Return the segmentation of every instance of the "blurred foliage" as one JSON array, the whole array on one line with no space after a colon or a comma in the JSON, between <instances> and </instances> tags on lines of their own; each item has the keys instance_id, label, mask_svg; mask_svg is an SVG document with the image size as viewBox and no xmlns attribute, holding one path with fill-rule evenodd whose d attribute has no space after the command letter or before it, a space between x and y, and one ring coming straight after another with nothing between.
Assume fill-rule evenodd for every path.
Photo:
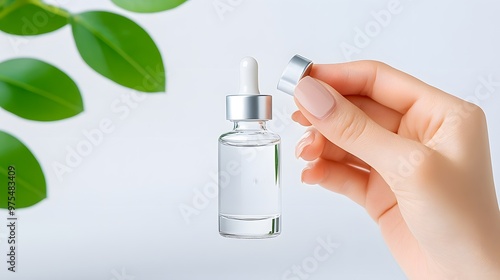
<instances>
[{"instance_id":1,"label":"blurred foliage","mask_svg":"<svg viewBox=\"0 0 500 280\"><path fill-rule=\"evenodd\" d=\"M20 117L31 120L46 121L52 121L65 119L76 115L82 112L84 108L83 103L79 89L72 79L59 69L51 65L36 59L26 58L17 58L0 63L0 107Z\"/></svg>"},{"instance_id":2,"label":"blurred foliage","mask_svg":"<svg viewBox=\"0 0 500 280\"><path fill-rule=\"evenodd\" d=\"M108 12L97 12L93 11L72 16L71 22L74 39L79 52L85 62L97 72L121 85L145 92L157 92L165 90L165 72L160 52L151 38L142 28L128 18Z\"/></svg>"},{"instance_id":3,"label":"blurred foliage","mask_svg":"<svg viewBox=\"0 0 500 280\"><path fill-rule=\"evenodd\" d=\"M185 0L144 0L140 1L136 0L112 0L112 2L121 7L125 9L133 12L146 13L158 12L168 10L177 7L187 1Z\"/></svg>"},{"instance_id":4,"label":"blurred foliage","mask_svg":"<svg viewBox=\"0 0 500 280\"><path fill-rule=\"evenodd\" d=\"M166 88L165 68L159 49L148 33L135 22L121 15L100 11L91 11L78 14L72 14L62 8L47 4L40 0L0 0L0 31L17 36L33 36L53 32L69 24L71 25L74 40L83 61L95 71L115 83L142 92L164 92ZM0 63L0 107L24 119L39 121L54 121L69 118L82 112L84 108L81 94L75 82L66 74L54 66L40 60L29 58L17 58ZM7 186L7 166L15 166L18 171L17 194L16 203L18 208L34 205L46 197L46 188L44 175L37 160L25 145L8 133L0 131L0 186ZM130 11L139 12L157 12L174 8L182 4L186 0L112 0L115 4ZM6 208L6 191L0 190L0 208Z\"/></svg>"},{"instance_id":5,"label":"blurred foliage","mask_svg":"<svg viewBox=\"0 0 500 280\"><path fill-rule=\"evenodd\" d=\"M2 187L2 191L0 191L0 208L7 208L8 204L8 186L15 187L15 208L22 208L31 206L46 198L46 183L44 175L38 162L31 152L25 145L10 134L0 131L0 184ZM8 169L13 166L14 171Z\"/></svg>"}]
</instances>

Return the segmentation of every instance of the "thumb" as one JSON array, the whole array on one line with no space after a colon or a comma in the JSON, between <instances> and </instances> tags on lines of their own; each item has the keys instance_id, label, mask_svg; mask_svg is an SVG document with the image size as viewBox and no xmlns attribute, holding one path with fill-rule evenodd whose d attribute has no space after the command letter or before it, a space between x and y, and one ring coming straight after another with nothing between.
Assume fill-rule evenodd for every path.
<instances>
[{"instance_id":1,"label":"thumb","mask_svg":"<svg viewBox=\"0 0 500 280\"><path fill-rule=\"evenodd\" d=\"M398 171L398 162L409 156L415 151L425 148L423 145L394 133L384 128L371 119L360 109L349 101L329 85L306 75L295 88L295 100L300 110L310 123L330 141L346 151L358 157L374 168L383 176Z\"/></svg>"}]
</instances>

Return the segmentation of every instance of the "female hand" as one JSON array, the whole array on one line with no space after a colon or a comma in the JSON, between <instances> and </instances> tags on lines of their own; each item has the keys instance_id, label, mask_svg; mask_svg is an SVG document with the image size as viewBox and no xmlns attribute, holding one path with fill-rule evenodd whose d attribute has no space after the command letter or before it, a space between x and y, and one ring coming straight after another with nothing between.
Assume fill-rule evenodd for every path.
<instances>
[{"instance_id":1,"label":"female hand","mask_svg":"<svg viewBox=\"0 0 500 280\"><path fill-rule=\"evenodd\" d=\"M377 222L390 249L397 261L410 279L500 279L500 214L495 192L491 165L486 122L484 114L480 108L428 85L413 77L379 62L361 61L349 63L328 65L314 65L310 75L302 79L295 90L295 100L299 109L292 117L301 124L310 127L297 146L296 155L310 162L302 173L302 181L309 184L319 184L328 189L345 195L365 208L370 216Z\"/></svg>"}]
</instances>

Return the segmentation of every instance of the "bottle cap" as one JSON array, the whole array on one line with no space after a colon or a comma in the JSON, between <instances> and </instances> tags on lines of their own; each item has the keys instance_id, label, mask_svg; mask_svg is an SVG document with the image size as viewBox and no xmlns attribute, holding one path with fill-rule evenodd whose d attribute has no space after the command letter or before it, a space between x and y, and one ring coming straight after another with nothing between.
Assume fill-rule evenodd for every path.
<instances>
[{"instance_id":1,"label":"bottle cap","mask_svg":"<svg viewBox=\"0 0 500 280\"><path fill-rule=\"evenodd\" d=\"M297 54L290 60L283 73L278 83L277 88L279 90L293 96L295 88L300 80L305 76L309 75L313 64L312 61Z\"/></svg>"},{"instance_id":2,"label":"bottle cap","mask_svg":"<svg viewBox=\"0 0 500 280\"><path fill-rule=\"evenodd\" d=\"M261 120L272 120L272 97L269 95L261 95L259 90L258 81L258 62L252 57L244 57L240 63L240 87L239 94L231 95L226 96L226 119L233 121L241 121L250 120L254 121Z\"/></svg>"}]
</instances>

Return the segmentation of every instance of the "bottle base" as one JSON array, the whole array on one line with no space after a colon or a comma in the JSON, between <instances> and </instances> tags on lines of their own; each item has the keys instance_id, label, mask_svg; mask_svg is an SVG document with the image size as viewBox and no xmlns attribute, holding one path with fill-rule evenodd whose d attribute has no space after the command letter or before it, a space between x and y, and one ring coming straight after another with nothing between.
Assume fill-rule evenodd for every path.
<instances>
[{"instance_id":1,"label":"bottle base","mask_svg":"<svg viewBox=\"0 0 500 280\"><path fill-rule=\"evenodd\" d=\"M219 215L219 232L221 236L225 237L243 239L259 239L277 237L281 231L281 221L279 215L262 217L245 217L237 216Z\"/></svg>"}]
</instances>

